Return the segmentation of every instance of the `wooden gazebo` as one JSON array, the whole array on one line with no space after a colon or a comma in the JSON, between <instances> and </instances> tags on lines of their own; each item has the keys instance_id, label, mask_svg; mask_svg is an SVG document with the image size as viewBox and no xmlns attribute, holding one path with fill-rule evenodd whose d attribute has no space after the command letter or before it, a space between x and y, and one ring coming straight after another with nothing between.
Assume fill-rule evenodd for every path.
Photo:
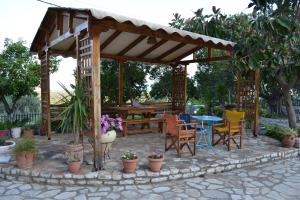
<instances>
[{"instance_id":1,"label":"wooden gazebo","mask_svg":"<svg viewBox=\"0 0 300 200\"><path fill-rule=\"evenodd\" d=\"M56 8L48 8L48 9L31 45L31 52L37 53L41 61L41 99L42 109L41 132L49 137L51 136L50 103L49 66L49 55L60 55L66 57L72 57L77 59L77 75L78 81L84 81L90 104L92 128L92 132L95 138L100 132L99 116L101 116L100 59L112 59L119 61L119 86L118 90L119 98L119 105L122 105L122 80L123 75L122 64L125 62L143 62L157 64L165 64L173 67L173 94L172 105L173 109L184 110L186 101L186 67L189 63L227 60L231 58L230 53L233 49L235 43L203 35L151 23L106 12L93 9ZM203 48L208 48L208 57L199 59L187 60L181 60L186 57ZM225 51L222 56L214 57L214 49ZM99 170L102 166L101 157L99 163L95 162L95 168ZM95 149L94 156L95 160L99 159L99 153ZM94 139L95 143L100 142Z\"/></svg>"}]
</instances>

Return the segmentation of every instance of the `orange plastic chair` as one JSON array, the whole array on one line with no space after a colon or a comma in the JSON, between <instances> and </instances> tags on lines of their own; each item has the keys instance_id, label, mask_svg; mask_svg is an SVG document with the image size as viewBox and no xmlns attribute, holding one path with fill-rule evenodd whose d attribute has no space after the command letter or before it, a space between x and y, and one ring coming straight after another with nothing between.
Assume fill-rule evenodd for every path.
<instances>
[{"instance_id":1,"label":"orange plastic chair","mask_svg":"<svg viewBox=\"0 0 300 200\"><path fill-rule=\"evenodd\" d=\"M213 146L221 142L227 146L229 152L231 149L231 140L239 149L242 148L242 141L244 129L244 126L245 112L241 112L225 110L225 122L220 124L214 124L213 126L212 139ZM219 135L219 139L215 142L214 141L215 135ZM236 139L239 139L239 143L238 143Z\"/></svg>"},{"instance_id":2,"label":"orange plastic chair","mask_svg":"<svg viewBox=\"0 0 300 200\"><path fill-rule=\"evenodd\" d=\"M167 114L163 114L163 118L166 123L166 130L165 147L165 151L167 151L173 147L175 148L177 152L177 156L180 157L181 155L182 150L184 146L188 146L187 147L192 155L195 155L196 150L197 136L197 132L196 128L189 129L185 126L190 125L178 120L178 115ZM191 142L193 145L193 151L189 145ZM171 143L168 142L171 141Z\"/></svg>"}]
</instances>

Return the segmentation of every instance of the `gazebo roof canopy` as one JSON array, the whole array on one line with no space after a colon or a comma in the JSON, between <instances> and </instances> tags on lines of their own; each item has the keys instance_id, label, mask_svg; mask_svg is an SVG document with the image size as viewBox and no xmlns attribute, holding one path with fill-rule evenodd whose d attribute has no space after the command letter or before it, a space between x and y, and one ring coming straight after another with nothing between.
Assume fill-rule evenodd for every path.
<instances>
[{"instance_id":1,"label":"gazebo roof canopy","mask_svg":"<svg viewBox=\"0 0 300 200\"><path fill-rule=\"evenodd\" d=\"M46 49L50 49L53 54L76 57L76 36L83 33L88 34L92 28L100 31L100 40L101 58L105 58L126 61L135 61L166 64L177 63L184 58L201 48L218 49L229 51L233 49L235 43L204 35L152 23L107 12L94 9L60 8L49 7L47 12L36 34L31 46L31 52L37 53Z\"/></svg>"}]
</instances>

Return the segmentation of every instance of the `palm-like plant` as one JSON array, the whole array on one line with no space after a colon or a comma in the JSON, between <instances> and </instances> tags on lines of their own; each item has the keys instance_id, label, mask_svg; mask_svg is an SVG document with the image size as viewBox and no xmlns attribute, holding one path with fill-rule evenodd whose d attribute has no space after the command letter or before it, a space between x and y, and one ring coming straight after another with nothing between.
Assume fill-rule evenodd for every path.
<instances>
[{"instance_id":1,"label":"palm-like plant","mask_svg":"<svg viewBox=\"0 0 300 200\"><path fill-rule=\"evenodd\" d=\"M75 86L71 84L71 88L75 90L71 91L63 85L64 84L59 83L60 85L67 94L62 96L61 102L67 106L65 108L60 115L62 119L60 126L63 133L67 132L72 131L72 132L74 136L74 143L77 144L79 143L79 138L80 134L83 130L85 127L87 120L88 113L87 111L86 98L84 94L83 85L79 84Z\"/></svg>"}]
</instances>

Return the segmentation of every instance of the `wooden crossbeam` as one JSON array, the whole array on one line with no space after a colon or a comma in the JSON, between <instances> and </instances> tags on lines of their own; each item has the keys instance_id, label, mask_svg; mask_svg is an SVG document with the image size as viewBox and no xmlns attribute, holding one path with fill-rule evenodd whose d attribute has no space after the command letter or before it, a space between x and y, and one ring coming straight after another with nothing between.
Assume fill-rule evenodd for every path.
<instances>
[{"instance_id":1,"label":"wooden crossbeam","mask_svg":"<svg viewBox=\"0 0 300 200\"><path fill-rule=\"evenodd\" d=\"M117 54L120 56L121 56L125 54L134 47L147 37L148 36L141 35L140 36L126 47Z\"/></svg>"},{"instance_id":2,"label":"wooden crossbeam","mask_svg":"<svg viewBox=\"0 0 300 200\"><path fill-rule=\"evenodd\" d=\"M204 47L200 47L198 46L192 49L187 52L186 52L174 59L175 61L179 61L184 58L197 51L203 48Z\"/></svg>"},{"instance_id":3,"label":"wooden crossbeam","mask_svg":"<svg viewBox=\"0 0 300 200\"><path fill-rule=\"evenodd\" d=\"M116 38L121 34L121 31L115 31L109 38L105 40L105 41L101 46L101 50L103 50Z\"/></svg>"},{"instance_id":4,"label":"wooden crossbeam","mask_svg":"<svg viewBox=\"0 0 300 200\"><path fill-rule=\"evenodd\" d=\"M160 41L149 48L143 52L139 55L136 57L142 58L144 57L153 51L167 42L167 40L160 40Z\"/></svg>"},{"instance_id":5,"label":"wooden crossbeam","mask_svg":"<svg viewBox=\"0 0 300 200\"><path fill-rule=\"evenodd\" d=\"M159 60L160 60L166 57L179 49L186 45L187 44L181 43L172 48L167 51L161 55L154 59Z\"/></svg>"},{"instance_id":6,"label":"wooden crossbeam","mask_svg":"<svg viewBox=\"0 0 300 200\"><path fill-rule=\"evenodd\" d=\"M113 55L109 54L101 53L101 57L104 58L116 60L123 61L123 62L128 61L141 62L145 63L160 64L169 64L169 62L162 61L158 60L143 58L139 58L127 56L123 56Z\"/></svg>"},{"instance_id":7,"label":"wooden crossbeam","mask_svg":"<svg viewBox=\"0 0 300 200\"><path fill-rule=\"evenodd\" d=\"M233 47L229 45L225 46L220 43L216 44L215 44L211 42L205 42L202 40L197 40L187 37L183 37L178 34L170 34L160 30L153 30L147 27L137 27L133 25L130 23L120 23L115 21L111 19L103 19L101 20L97 20L95 23L99 25L99 29L101 26L101 28L105 27L109 29L114 29L120 31L144 35L146 35L150 37L154 37L164 39L170 41L176 41L181 43L190 44L194 44L200 46L209 47L217 49L228 50L233 50Z\"/></svg>"},{"instance_id":8,"label":"wooden crossbeam","mask_svg":"<svg viewBox=\"0 0 300 200\"><path fill-rule=\"evenodd\" d=\"M177 64L187 65L191 63L207 62L220 61L229 60L233 58L230 56L217 56L219 57L203 58L193 60L189 60L181 61L177 62Z\"/></svg>"}]
</instances>

